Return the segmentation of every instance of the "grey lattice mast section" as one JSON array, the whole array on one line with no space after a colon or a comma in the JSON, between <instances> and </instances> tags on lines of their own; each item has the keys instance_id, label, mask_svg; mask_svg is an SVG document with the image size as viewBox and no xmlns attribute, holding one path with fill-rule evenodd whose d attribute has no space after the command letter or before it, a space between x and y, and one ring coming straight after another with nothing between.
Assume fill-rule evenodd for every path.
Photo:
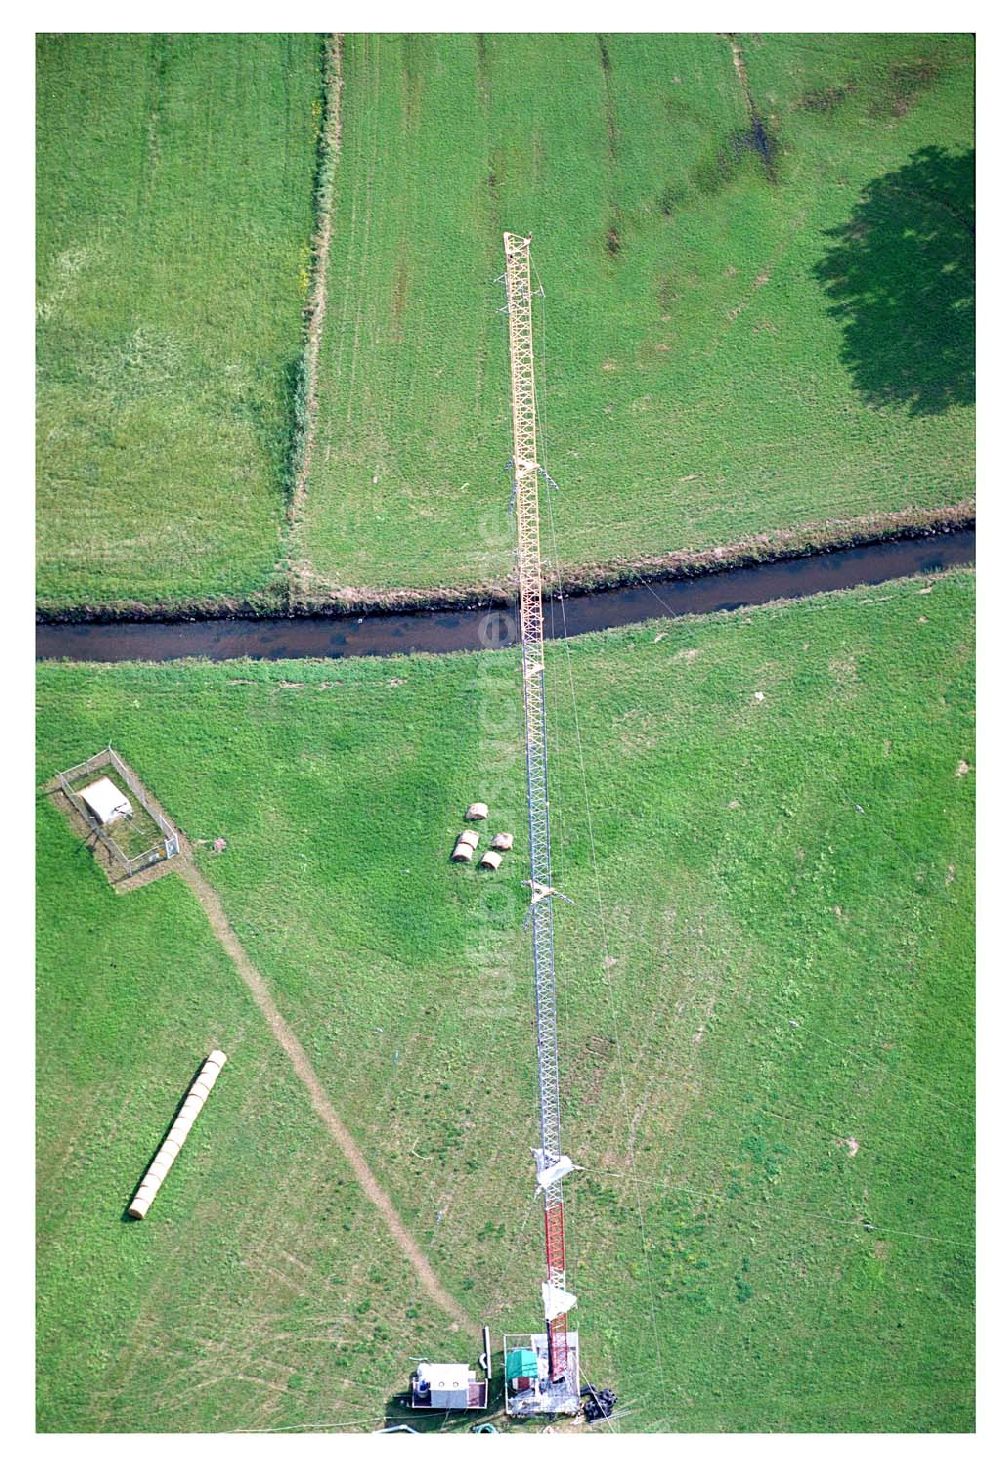
<instances>
[{"instance_id":1,"label":"grey lattice mast section","mask_svg":"<svg viewBox=\"0 0 1000 1464\"><path fill-rule=\"evenodd\" d=\"M517 533L517 565L525 717L532 938L535 983L541 1146L535 1153L538 1183L544 1198L547 1281L543 1292L549 1341L550 1377L556 1383L565 1376L567 1363L566 1313L575 1300L566 1290L565 1244L562 1179L573 1167L561 1150L556 994L547 763L542 594L533 344L530 238L505 232L506 284L511 366L514 450L512 462Z\"/></svg>"}]
</instances>

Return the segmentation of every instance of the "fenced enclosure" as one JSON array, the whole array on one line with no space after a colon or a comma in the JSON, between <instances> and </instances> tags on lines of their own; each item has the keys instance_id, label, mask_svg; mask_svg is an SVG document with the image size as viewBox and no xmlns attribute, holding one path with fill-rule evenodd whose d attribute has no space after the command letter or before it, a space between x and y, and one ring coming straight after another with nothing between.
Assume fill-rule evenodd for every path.
<instances>
[{"instance_id":1,"label":"fenced enclosure","mask_svg":"<svg viewBox=\"0 0 1000 1464\"><path fill-rule=\"evenodd\" d=\"M80 817L128 875L132 875L152 865L175 856L180 849L178 831L151 804L148 795L135 775L110 745L86 761L56 775L58 786ZM114 822L115 835L91 811L79 793L94 776L102 774L118 777L126 786L134 799L133 812Z\"/></svg>"}]
</instances>

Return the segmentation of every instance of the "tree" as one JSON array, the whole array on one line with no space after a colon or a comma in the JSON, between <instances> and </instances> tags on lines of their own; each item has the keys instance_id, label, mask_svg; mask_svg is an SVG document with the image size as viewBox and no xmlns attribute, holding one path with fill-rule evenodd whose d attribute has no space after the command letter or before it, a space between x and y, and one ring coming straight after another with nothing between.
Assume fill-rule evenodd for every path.
<instances>
[{"instance_id":1,"label":"tree","mask_svg":"<svg viewBox=\"0 0 1000 1464\"><path fill-rule=\"evenodd\" d=\"M826 232L833 243L814 271L830 300L829 314L844 325L841 356L864 400L873 407L907 407L912 415L931 415L975 400L974 319L974 151L955 154L938 147L927 147L914 154L905 165L868 183L848 222Z\"/></svg>"}]
</instances>

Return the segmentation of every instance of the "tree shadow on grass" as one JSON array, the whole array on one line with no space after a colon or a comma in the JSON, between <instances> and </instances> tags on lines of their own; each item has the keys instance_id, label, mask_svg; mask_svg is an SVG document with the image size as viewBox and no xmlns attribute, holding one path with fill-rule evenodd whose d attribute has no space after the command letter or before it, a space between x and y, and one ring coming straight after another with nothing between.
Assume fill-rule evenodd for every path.
<instances>
[{"instance_id":1,"label":"tree shadow on grass","mask_svg":"<svg viewBox=\"0 0 1000 1464\"><path fill-rule=\"evenodd\" d=\"M936 146L917 151L902 168L869 182L848 221L826 233L832 245L813 271L830 299L829 314L844 325L841 357L863 399L872 407L905 406L913 416L931 415L975 401L974 318L974 150L956 155Z\"/></svg>"}]
</instances>

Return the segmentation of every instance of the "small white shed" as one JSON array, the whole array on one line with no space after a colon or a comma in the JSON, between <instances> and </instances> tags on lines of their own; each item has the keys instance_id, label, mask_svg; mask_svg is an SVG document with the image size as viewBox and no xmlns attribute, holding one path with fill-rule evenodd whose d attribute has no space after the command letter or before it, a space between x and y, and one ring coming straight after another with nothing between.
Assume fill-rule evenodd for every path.
<instances>
[{"instance_id":1,"label":"small white shed","mask_svg":"<svg viewBox=\"0 0 1000 1464\"><path fill-rule=\"evenodd\" d=\"M128 797L105 775L80 791L80 795L90 811L102 825L108 825L123 817L130 816L134 813Z\"/></svg>"},{"instance_id":2,"label":"small white shed","mask_svg":"<svg viewBox=\"0 0 1000 1464\"><path fill-rule=\"evenodd\" d=\"M485 1385L478 1381L467 1365L459 1363L433 1363L424 1361L419 1364L414 1377L413 1406L441 1410L461 1410L482 1406L485 1401ZM484 1396L481 1403L480 1392Z\"/></svg>"}]
</instances>

